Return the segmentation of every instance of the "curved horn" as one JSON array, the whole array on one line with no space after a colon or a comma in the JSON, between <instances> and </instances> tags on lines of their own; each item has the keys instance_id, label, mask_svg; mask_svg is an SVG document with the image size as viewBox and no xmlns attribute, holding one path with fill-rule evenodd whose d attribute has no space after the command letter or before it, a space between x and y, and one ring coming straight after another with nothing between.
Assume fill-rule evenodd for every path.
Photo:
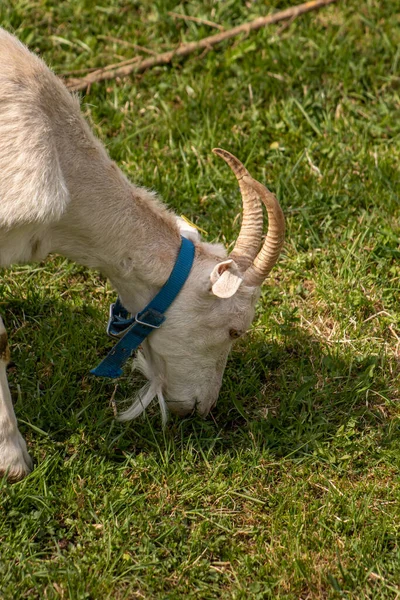
<instances>
[{"instance_id":1,"label":"curved horn","mask_svg":"<svg viewBox=\"0 0 400 600\"><path fill-rule=\"evenodd\" d=\"M277 261L284 243L285 223L283 212L275 196L265 187L255 180L252 183L253 188L258 194L267 209L268 217L268 230L262 247L255 259L253 263L248 269L245 274L244 280L247 285L254 286L261 286L261 285Z\"/></svg>"},{"instance_id":2,"label":"curved horn","mask_svg":"<svg viewBox=\"0 0 400 600\"><path fill-rule=\"evenodd\" d=\"M234 260L243 271L247 269L252 263L256 256L260 246L263 228L263 215L262 206L259 199L259 194L252 184L255 180L250 175L247 170L239 160L229 152L219 148L214 148L212 152L224 159L235 175L238 181L242 197L243 209L243 213L241 229L233 250L230 254L230 258Z\"/></svg>"}]
</instances>

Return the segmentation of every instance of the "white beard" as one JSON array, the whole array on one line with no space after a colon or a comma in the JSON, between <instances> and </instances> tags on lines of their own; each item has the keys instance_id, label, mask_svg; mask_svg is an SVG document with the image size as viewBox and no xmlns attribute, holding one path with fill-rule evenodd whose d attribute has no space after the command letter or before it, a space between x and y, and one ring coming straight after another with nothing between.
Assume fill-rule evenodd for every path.
<instances>
[{"instance_id":1,"label":"white beard","mask_svg":"<svg viewBox=\"0 0 400 600\"><path fill-rule=\"evenodd\" d=\"M118 415L117 419L120 421L126 421L134 419L140 416L152 402L155 397L157 397L160 408L163 428L166 424L168 419L168 409L163 395L161 382L156 378L152 370L151 365L146 359L142 352L138 352L136 357L133 362L132 371L139 371L149 380L134 397L132 405L127 409Z\"/></svg>"}]
</instances>

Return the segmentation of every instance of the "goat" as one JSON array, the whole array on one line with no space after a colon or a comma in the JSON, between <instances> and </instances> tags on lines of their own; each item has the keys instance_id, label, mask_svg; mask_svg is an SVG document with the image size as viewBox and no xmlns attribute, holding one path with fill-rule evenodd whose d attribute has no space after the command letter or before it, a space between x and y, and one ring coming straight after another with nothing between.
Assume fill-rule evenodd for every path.
<instances>
[{"instance_id":1,"label":"goat","mask_svg":"<svg viewBox=\"0 0 400 600\"><path fill-rule=\"evenodd\" d=\"M237 178L243 200L243 216L240 234L229 257L221 245L204 243L194 229L187 227L160 202L154 193L131 183L110 158L81 115L79 102L45 64L12 35L0 29L0 267L20 262L42 261L51 253L57 253L103 273L117 290L123 305L133 316L159 291L169 277L179 250L182 235L191 239L195 247L194 262L185 285L167 312L166 322L146 339L135 363L149 380L130 408L119 416L123 420L134 418L157 396L162 408L183 416L194 411L205 417L216 404L228 355L233 341L250 327L261 285L278 259L284 240L284 217L276 197L251 176L241 162L228 152L220 149L213 151L227 162ZM32 463L17 425L7 380L6 368L9 357L6 330L0 316L0 474L17 481L31 471ZM268 211L269 228L263 243L263 203Z\"/></svg>"}]
</instances>

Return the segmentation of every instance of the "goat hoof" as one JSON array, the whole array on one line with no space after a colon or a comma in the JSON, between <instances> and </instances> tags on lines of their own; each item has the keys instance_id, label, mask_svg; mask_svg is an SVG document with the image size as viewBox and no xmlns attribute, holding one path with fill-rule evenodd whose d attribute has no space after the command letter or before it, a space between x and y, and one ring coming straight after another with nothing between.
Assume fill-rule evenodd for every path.
<instances>
[{"instance_id":1,"label":"goat hoof","mask_svg":"<svg viewBox=\"0 0 400 600\"><path fill-rule=\"evenodd\" d=\"M11 438L0 443L0 478L4 476L11 482L15 482L21 480L32 470L33 464L32 460L27 451L25 440L24 440L18 431L17 434Z\"/></svg>"}]
</instances>

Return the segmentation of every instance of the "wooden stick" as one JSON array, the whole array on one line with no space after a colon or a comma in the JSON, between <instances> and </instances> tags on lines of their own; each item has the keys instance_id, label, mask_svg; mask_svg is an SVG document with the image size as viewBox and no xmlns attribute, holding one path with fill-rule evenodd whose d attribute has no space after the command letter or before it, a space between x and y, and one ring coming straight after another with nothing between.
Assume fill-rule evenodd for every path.
<instances>
[{"instance_id":1,"label":"wooden stick","mask_svg":"<svg viewBox=\"0 0 400 600\"><path fill-rule=\"evenodd\" d=\"M66 80L67 87L72 91L78 91L86 89L91 84L102 81L127 76L133 73L140 73L155 66L168 64L175 58L183 58L198 50L208 49L226 40L237 36L243 33L248 34L268 25L274 24L280 21L293 18L306 13L327 6L337 0L311 0L309 1L265 17L260 17L252 21L194 42L185 43L173 50L165 52L129 65L116 67L112 69L106 70L107 68L101 69L82 78L71 78Z\"/></svg>"},{"instance_id":2,"label":"wooden stick","mask_svg":"<svg viewBox=\"0 0 400 600\"><path fill-rule=\"evenodd\" d=\"M83 69L75 71L70 71L60 74L63 75L70 75L84 73L98 74L106 71L111 70L118 68L122 66L129 65L135 62L142 60L143 56L136 56L130 59L122 60L116 63L107 65L107 66L99 68L98 67Z\"/></svg>"},{"instance_id":3,"label":"wooden stick","mask_svg":"<svg viewBox=\"0 0 400 600\"><path fill-rule=\"evenodd\" d=\"M118 63L111 64L101 68L96 68L88 70L91 76L95 77L95 81L100 81L108 78L101 76L109 71L113 72L118 69L125 66L140 62L143 57L141 56L136 56L134 57L123 61L119 61ZM66 84L69 89L72 89L67 82L74 81L80 81L88 78L86 77L81 79L77 78L70 78L66 79ZM64 74L67 75L71 74L74 72L72 71ZM91 81L90 83L87 85L91 85Z\"/></svg>"}]
</instances>

